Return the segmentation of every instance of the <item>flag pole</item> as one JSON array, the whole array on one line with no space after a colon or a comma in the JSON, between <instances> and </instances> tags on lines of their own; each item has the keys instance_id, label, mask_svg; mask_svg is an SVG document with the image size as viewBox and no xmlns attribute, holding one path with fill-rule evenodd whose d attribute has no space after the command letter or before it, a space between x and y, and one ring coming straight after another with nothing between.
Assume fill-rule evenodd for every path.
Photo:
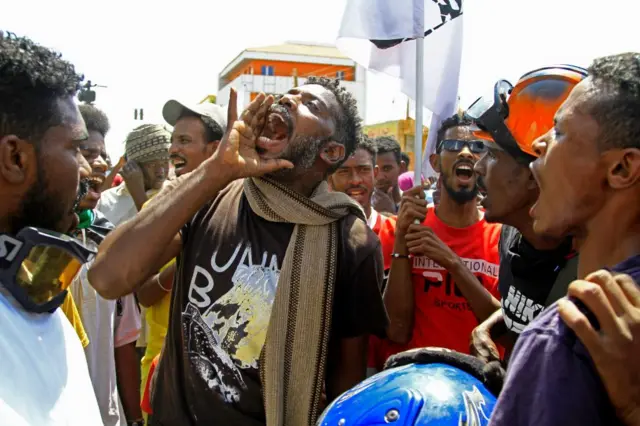
<instances>
[{"instance_id":1,"label":"flag pole","mask_svg":"<svg viewBox=\"0 0 640 426\"><path fill-rule=\"evenodd\" d=\"M424 76L424 35L416 39L416 110L415 131L414 150L415 166L414 185L420 185L422 181L422 160L423 120Z\"/></svg>"}]
</instances>

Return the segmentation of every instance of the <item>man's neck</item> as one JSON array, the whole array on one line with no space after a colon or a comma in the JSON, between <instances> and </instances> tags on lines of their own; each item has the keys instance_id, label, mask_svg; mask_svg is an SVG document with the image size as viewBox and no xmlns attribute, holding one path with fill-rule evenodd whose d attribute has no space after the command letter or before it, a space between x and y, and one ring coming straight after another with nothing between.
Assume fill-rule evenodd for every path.
<instances>
[{"instance_id":1,"label":"man's neck","mask_svg":"<svg viewBox=\"0 0 640 426\"><path fill-rule=\"evenodd\" d=\"M638 215L636 206L630 208L627 204L627 208L609 209L603 208L588 224L585 230L578 232L576 236L580 250L580 257L578 267L578 278L585 278L588 274L605 267L610 268L635 255L640 254L640 224L637 220Z\"/></svg>"},{"instance_id":2,"label":"man's neck","mask_svg":"<svg viewBox=\"0 0 640 426\"><path fill-rule=\"evenodd\" d=\"M527 209L522 209L507 220L502 223L516 228L521 234L525 241L526 241L537 250L543 251L548 250L552 250L560 246L564 240L564 238L561 239L549 238L542 236L534 232L533 225L533 220L529 214L530 205L525 208Z\"/></svg>"},{"instance_id":3,"label":"man's neck","mask_svg":"<svg viewBox=\"0 0 640 426\"><path fill-rule=\"evenodd\" d=\"M371 216L372 210L371 205L369 204L367 205L362 205L363 210L367 219Z\"/></svg>"},{"instance_id":4,"label":"man's neck","mask_svg":"<svg viewBox=\"0 0 640 426\"><path fill-rule=\"evenodd\" d=\"M314 179L307 176L294 175L288 176L284 178L280 178L274 179L279 183L293 191L298 193L308 198L311 197L314 190L319 184L323 179L322 174L319 174L319 179Z\"/></svg>"},{"instance_id":5,"label":"man's neck","mask_svg":"<svg viewBox=\"0 0 640 426\"><path fill-rule=\"evenodd\" d=\"M476 223L481 219L482 215L477 205L477 201L475 199L463 204L459 204L452 199L446 191L443 191L439 203L436 207L435 211L438 218L448 225L455 228L466 228Z\"/></svg>"}]
</instances>

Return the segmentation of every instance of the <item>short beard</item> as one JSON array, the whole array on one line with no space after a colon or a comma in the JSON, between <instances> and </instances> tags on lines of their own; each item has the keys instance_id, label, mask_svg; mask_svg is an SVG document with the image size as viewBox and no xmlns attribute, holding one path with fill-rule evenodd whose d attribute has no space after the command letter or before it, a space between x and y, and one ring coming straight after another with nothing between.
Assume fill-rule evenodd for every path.
<instances>
[{"instance_id":1,"label":"short beard","mask_svg":"<svg viewBox=\"0 0 640 426\"><path fill-rule=\"evenodd\" d=\"M36 181L27 192L23 198L17 214L9 218L9 228L11 233L15 235L22 229L26 227L35 227L62 232L67 232L67 229L58 229L64 219L70 212L66 211L61 199L57 194L53 193L47 184L51 180L47 180L45 171L42 166L43 164L38 155L37 162L37 177Z\"/></svg>"},{"instance_id":2,"label":"short beard","mask_svg":"<svg viewBox=\"0 0 640 426\"><path fill-rule=\"evenodd\" d=\"M318 157L321 147L327 140L322 138L305 136L298 136L290 144L287 150L280 159L288 160L294 165L294 169L281 169L269 174L268 176L278 180L299 176L313 167Z\"/></svg>"},{"instance_id":3,"label":"short beard","mask_svg":"<svg viewBox=\"0 0 640 426\"><path fill-rule=\"evenodd\" d=\"M448 194L454 202L460 205L465 204L477 199L479 189L477 179L472 189L465 189L455 190L448 182L450 176L443 174L442 178L442 185Z\"/></svg>"}]
</instances>

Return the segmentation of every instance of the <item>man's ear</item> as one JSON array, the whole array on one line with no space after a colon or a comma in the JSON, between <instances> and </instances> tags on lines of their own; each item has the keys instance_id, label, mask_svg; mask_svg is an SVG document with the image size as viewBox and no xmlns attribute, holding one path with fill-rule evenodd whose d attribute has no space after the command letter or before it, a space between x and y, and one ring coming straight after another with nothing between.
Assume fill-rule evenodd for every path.
<instances>
[{"instance_id":1,"label":"man's ear","mask_svg":"<svg viewBox=\"0 0 640 426\"><path fill-rule=\"evenodd\" d=\"M323 145L320 153L320 157L327 164L332 167L340 163L345 157L345 149L344 145L334 141L330 141Z\"/></svg>"},{"instance_id":2,"label":"man's ear","mask_svg":"<svg viewBox=\"0 0 640 426\"><path fill-rule=\"evenodd\" d=\"M0 175L6 181L12 184L22 184L28 179L28 173L30 168L37 169L37 164L35 148L32 144L19 138L15 135L8 135L0 138Z\"/></svg>"},{"instance_id":3,"label":"man's ear","mask_svg":"<svg viewBox=\"0 0 640 426\"><path fill-rule=\"evenodd\" d=\"M439 158L440 158L439 155L434 153L435 154L431 154L429 160L431 165L435 172L440 173L441 173L441 170Z\"/></svg>"},{"instance_id":4,"label":"man's ear","mask_svg":"<svg viewBox=\"0 0 640 426\"><path fill-rule=\"evenodd\" d=\"M377 179L379 172L379 167L376 165L374 165L374 180Z\"/></svg>"},{"instance_id":5,"label":"man's ear","mask_svg":"<svg viewBox=\"0 0 640 426\"><path fill-rule=\"evenodd\" d=\"M616 161L611 164L607 173L607 179L611 188L616 189L624 189L635 185L640 182L640 150L635 148L628 148L615 153L616 157Z\"/></svg>"},{"instance_id":6,"label":"man's ear","mask_svg":"<svg viewBox=\"0 0 640 426\"><path fill-rule=\"evenodd\" d=\"M400 168L401 174L407 172L408 170L407 165L405 161L401 161L400 166Z\"/></svg>"}]
</instances>

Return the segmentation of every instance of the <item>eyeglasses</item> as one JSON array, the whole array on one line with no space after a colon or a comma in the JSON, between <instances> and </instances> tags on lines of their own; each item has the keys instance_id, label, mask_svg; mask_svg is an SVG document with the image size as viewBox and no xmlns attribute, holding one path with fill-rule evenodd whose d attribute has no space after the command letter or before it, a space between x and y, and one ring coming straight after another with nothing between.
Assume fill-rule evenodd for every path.
<instances>
[{"instance_id":1,"label":"eyeglasses","mask_svg":"<svg viewBox=\"0 0 640 426\"><path fill-rule=\"evenodd\" d=\"M450 152L460 152L466 145L472 153L476 154L480 154L485 152L487 148L483 141L479 140L472 141L452 139L448 139L441 141L441 142L438 148L438 153L443 149Z\"/></svg>"},{"instance_id":2,"label":"eyeglasses","mask_svg":"<svg viewBox=\"0 0 640 426\"><path fill-rule=\"evenodd\" d=\"M84 263L92 259L95 255L95 251L89 249L73 238L56 232L34 228L24 228L16 235L0 234L0 282L26 310L39 313L52 312L63 303L68 288Z\"/></svg>"}]
</instances>

